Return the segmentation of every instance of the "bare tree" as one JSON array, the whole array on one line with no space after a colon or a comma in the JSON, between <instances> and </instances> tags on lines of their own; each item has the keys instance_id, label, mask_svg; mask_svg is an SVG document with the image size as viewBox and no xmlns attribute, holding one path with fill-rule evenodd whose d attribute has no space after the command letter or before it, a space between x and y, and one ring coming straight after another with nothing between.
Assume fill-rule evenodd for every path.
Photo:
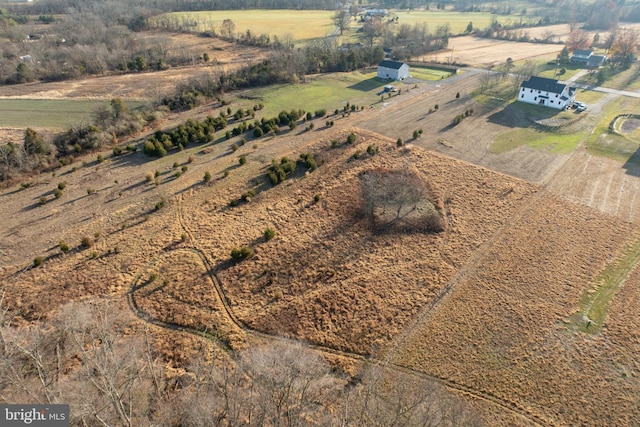
<instances>
[{"instance_id":1,"label":"bare tree","mask_svg":"<svg viewBox=\"0 0 640 427\"><path fill-rule=\"evenodd\" d=\"M590 43L590 37L588 33L584 31L579 29L574 29L576 30L571 31L567 38L566 45L570 51L574 51L577 49L585 49L589 47Z\"/></svg>"},{"instance_id":2,"label":"bare tree","mask_svg":"<svg viewBox=\"0 0 640 427\"><path fill-rule=\"evenodd\" d=\"M343 396L342 426L366 426L411 426L438 427L479 426L482 422L481 417L443 387L431 379L406 373L378 365L372 365L362 375L359 383L354 383Z\"/></svg>"},{"instance_id":3,"label":"bare tree","mask_svg":"<svg viewBox=\"0 0 640 427\"><path fill-rule=\"evenodd\" d=\"M420 177L416 170L404 168L395 170L379 169L364 172L360 175L363 203L363 213L372 223L374 231L387 231L397 227L401 224L408 230L433 231L437 232L444 230L444 223L440 214L435 208L434 197L433 193L429 187Z\"/></svg>"},{"instance_id":4,"label":"bare tree","mask_svg":"<svg viewBox=\"0 0 640 427\"><path fill-rule=\"evenodd\" d=\"M631 64L632 58L638 47L638 43L640 42L640 34L637 30L629 29L621 29L617 31L616 37L611 49L614 53L614 55L620 58L620 61L623 67L627 67Z\"/></svg>"},{"instance_id":5,"label":"bare tree","mask_svg":"<svg viewBox=\"0 0 640 427\"><path fill-rule=\"evenodd\" d=\"M233 38L235 34L235 23L230 19L225 19L222 24L221 26L220 33L222 37L231 38Z\"/></svg>"},{"instance_id":6,"label":"bare tree","mask_svg":"<svg viewBox=\"0 0 640 427\"><path fill-rule=\"evenodd\" d=\"M350 25L351 16L348 11L342 10L338 10L333 16L332 20L334 24L340 31L340 35L343 35L343 31L348 29Z\"/></svg>"}]
</instances>

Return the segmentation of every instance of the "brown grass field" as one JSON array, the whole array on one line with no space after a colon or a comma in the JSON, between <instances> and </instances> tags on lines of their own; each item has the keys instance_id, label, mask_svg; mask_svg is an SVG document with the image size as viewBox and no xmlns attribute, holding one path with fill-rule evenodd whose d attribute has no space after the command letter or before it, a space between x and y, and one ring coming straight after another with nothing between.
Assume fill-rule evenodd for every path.
<instances>
[{"instance_id":1,"label":"brown grass field","mask_svg":"<svg viewBox=\"0 0 640 427\"><path fill-rule=\"evenodd\" d=\"M241 348L281 335L306 341L347 371L364 357L389 361L398 370L432 378L469 400L492 426L640 425L637 397L640 392L639 335L640 273L634 267L608 306L606 319L598 333L583 333L570 326L583 294L597 285L599 274L622 257L625 246L637 243L640 201L633 197L639 181L634 167L590 155L581 147L567 155L522 146L502 154L489 151L494 136L527 122L505 119L500 107L477 104L471 96L479 78L471 71L448 81L403 86L402 94L346 117L336 116L334 128L316 119L314 131L295 130L249 142L233 153L230 148L235 139L193 147L157 160L137 152L95 163L95 154L51 174L32 177L33 186L22 190L17 184L0 192L0 279L5 302L18 325L52 318L63 302L107 295L129 308L135 321L131 334L148 327L154 343L177 373L193 348L192 332L217 339L221 348ZM413 169L428 187L446 222L441 233L404 232L375 233L362 213L360 174L368 170ZM300 165L295 176L272 188L263 177L272 159L287 156L295 160L302 152L312 152L320 168L307 174ZM232 247L251 246L254 255L236 264L229 259ZM171 122L218 112L208 105L194 112L171 118ZM233 208L228 203L252 188L257 195ZM73 96L63 88L33 90L44 95ZM452 118L471 107L475 113L453 128ZM68 185L57 201L51 195L59 181ZM160 172L158 186L145 180L146 173ZM132 95L149 89L141 75ZM189 170L175 179L174 161ZM351 131L358 135L355 145L343 144ZM95 240L89 249L79 246L83 236ZM71 251L60 254L59 241L68 241ZM277 232L269 241L262 234L268 226ZM31 267L34 257L44 256L43 266ZM380 149L374 156L366 154L368 145ZM203 183L204 172L213 174L212 182ZM237 164L240 154L248 156L246 165ZM418 139L411 138L416 128L425 131ZM37 201L43 196L51 200L41 207ZM406 144L396 148L396 138L402 138ZM330 148L333 139L340 142L339 148ZM439 111L427 113L437 102ZM106 85L95 92L107 94ZM164 199L165 207L153 208Z\"/></svg>"}]
</instances>

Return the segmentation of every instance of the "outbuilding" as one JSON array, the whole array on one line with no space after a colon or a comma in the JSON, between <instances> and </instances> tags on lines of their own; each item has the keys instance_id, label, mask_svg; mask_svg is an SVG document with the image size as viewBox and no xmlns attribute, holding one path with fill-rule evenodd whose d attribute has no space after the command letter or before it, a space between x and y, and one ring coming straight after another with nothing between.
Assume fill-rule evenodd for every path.
<instances>
[{"instance_id":1,"label":"outbuilding","mask_svg":"<svg viewBox=\"0 0 640 427\"><path fill-rule=\"evenodd\" d=\"M382 79L395 80L399 81L410 77L409 72L409 65L403 62L397 61L388 60L384 60L378 64L377 72L377 76Z\"/></svg>"}]
</instances>

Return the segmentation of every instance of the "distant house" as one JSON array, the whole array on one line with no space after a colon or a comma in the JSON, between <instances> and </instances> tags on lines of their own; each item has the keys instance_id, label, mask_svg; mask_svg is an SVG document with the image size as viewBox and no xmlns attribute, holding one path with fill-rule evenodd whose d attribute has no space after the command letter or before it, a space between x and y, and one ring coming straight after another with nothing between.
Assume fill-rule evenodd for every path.
<instances>
[{"instance_id":1,"label":"distant house","mask_svg":"<svg viewBox=\"0 0 640 427\"><path fill-rule=\"evenodd\" d=\"M587 68L597 68L603 65L606 59L606 56L602 55L591 55L586 65Z\"/></svg>"},{"instance_id":2,"label":"distant house","mask_svg":"<svg viewBox=\"0 0 640 427\"><path fill-rule=\"evenodd\" d=\"M588 50L576 49L570 58L570 62L576 64L581 65L587 68L596 68L603 65L607 57L603 55L594 55L592 50Z\"/></svg>"},{"instance_id":3,"label":"distant house","mask_svg":"<svg viewBox=\"0 0 640 427\"><path fill-rule=\"evenodd\" d=\"M588 50L576 49L573 53L570 59L570 62L578 64L587 64L590 58L593 54L592 50Z\"/></svg>"},{"instance_id":4,"label":"distant house","mask_svg":"<svg viewBox=\"0 0 640 427\"><path fill-rule=\"evenodd\" d=\"M403 80L406 78L410 77L409 72L409 65L403 62L397 61L388 60L384 60L378 64L377 72L377 76L380 78L394 80Z\"/></svg>"},{"instance_id":5,"label":"distant house","mask_svg":"<svg viewBox=\"0 0 640 427\"><path fill-rule=\"evenodd\" d=\"M365 16L369 18L381 18L386 17L389 13L387 9L370 9L366 11Z\"/></svg>"},{"instance_id":6,"label":"distant house","mask_svg":"<svg viewBox=\"0 0 640 427\"><path fill-rule=\"evenodd\" d=\"M557 80L532 76L526 81L522 83L518 97L518 101L559 109L567 108L575 99L575 88L559 83Z\"/></svg>"}]
</instances>

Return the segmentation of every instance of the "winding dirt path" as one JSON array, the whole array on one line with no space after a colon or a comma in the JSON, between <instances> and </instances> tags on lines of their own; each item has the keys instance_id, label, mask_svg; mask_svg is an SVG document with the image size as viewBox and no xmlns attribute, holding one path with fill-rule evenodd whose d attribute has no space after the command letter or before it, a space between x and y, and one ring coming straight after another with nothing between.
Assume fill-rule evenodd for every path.
<instances>
[{"instance_id":1,"label":"winding dirt path","mask_svg":"<svg viewBox=\"0 0 640 427\"><path fill-rule=\"evenodd\" d=\"M531 426L541 426L545 425L543 421L515 403L504 400L492 394L480 391L466 385L441 377L399 365L393 362L389 354L383 359L371 357L356 353L309 343L309 347L322 353L337 355L358 362L366 361L380 365L393 370L433 381L444 386L448 389L457 393L492 405L510 413ZM184 217L183 203L185 195L177 196L176 218L189 239L190 246L173 249L173 251L191 251L197 255L202 265L206 270L207 276L215 291L218 300L229 322L249 336L260 341L269 341L277 339L273 336L250 328L235 315L226 296L221 282L216 275L215 264L199 247L197 236L189 227ZM537 193L528 199L509 223L505 223L495 234L476 251L469 263L467 263L434 301L422 313L412 327L408 327L396 343L395 349L401 344L415 327L431 314L451 293L459 282L478 267L482 259L482 255L492 242L500 238L510 223L520 218L527 208L537 200ZM128 305L133 313L141 320L161 328L202 336L204 332L194 328L163 320L150 316L138 307L135 293L149 284L141 282L144 272L140 272L135 278L126 297ZM156 257L148 263L144 271L159 261Z\"/></svg>"}]
</instances>

